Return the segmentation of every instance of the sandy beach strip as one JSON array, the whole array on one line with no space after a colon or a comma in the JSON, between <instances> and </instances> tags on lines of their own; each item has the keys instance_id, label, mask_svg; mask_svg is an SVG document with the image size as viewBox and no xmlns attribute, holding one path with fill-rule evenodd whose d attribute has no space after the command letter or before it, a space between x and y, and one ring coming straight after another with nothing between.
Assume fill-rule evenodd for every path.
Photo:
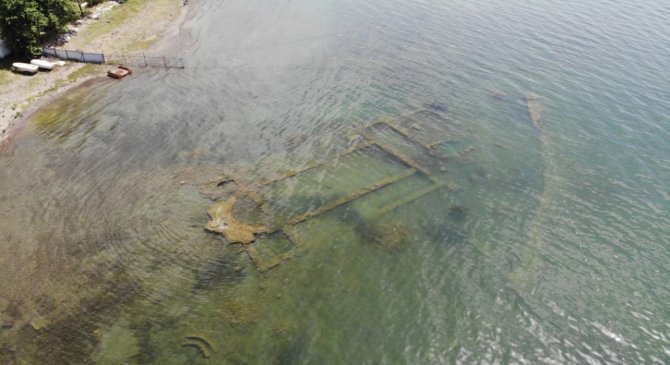
<instances>
[{"instance_id":1,"label":"sandy beach strip","mask_svg":"<svg viewBox=\"0 0 670 365\"><path fill-rule=\"evenodd\" d=\"M129 0L122 5L110 0L90 9L94 13L99 9L103 10L97 19L82 19L77 26L77 33L63 45L57 48L112 54L138 54L146 51L174 49L169 43L178 38L182 24L186 18L189 7L195 6L195 2L186 3L182 0ZM17 74L5 69L0 70L0 149L9 144L17 133L26 123L32 113L69 90L92 78L104 77L110 66L67 62L66 65L58 67L51 71L41 72L33 76Z\"/></svg>"}]
</instances>

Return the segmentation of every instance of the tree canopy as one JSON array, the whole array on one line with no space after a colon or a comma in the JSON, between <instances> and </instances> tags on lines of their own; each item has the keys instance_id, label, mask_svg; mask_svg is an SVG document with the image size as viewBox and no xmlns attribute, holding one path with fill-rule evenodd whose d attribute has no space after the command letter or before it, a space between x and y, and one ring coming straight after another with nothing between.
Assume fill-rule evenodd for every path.
<instances>
[{"instance_id":1,"label":"tree canopy","mask_svg":"<svg viewBox=\"0 0 670 365\"><path fill-rule=\"evenodd\" d=\"M64 30L67 23L79 17L78 5L73 0L0 0L0 27L3 31L5 39L14 52L32 57L41 53L40 43Z\"/></svg>"}]
</instances>

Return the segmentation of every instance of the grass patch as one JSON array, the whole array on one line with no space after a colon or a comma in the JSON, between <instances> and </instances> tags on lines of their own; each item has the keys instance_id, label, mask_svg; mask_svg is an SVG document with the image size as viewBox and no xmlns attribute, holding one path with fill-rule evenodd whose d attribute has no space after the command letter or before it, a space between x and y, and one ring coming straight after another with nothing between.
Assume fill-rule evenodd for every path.
<instances>
[{"instance_id":1,"label":"grass patch","mask_svg":"<svg viewBox=\"0 0 670 365\"><path fill-rule=\"evenodd\" d=\"M0 60L0 86L3 86L9 84L17 78L17 75L11 71L11 65L14 60L10 57Z\"/></svg>"},{"instance_id":2,"label":"grass patch","mask_svg":"<svg viewBox=\"0 0 670 365\"><path fill-rule=\"evenodd\" d=\"M93 75L101 72L103 66L95 64L87 64L74 71L67 76L67 81L72 82L77 80L82 77Z\"/></svg>"},{"instance_id":3,"label":"grass patch","mask_svg":"<svg viewBox=\"0 0 670 365\"><path fill-rule=\"evenodd\" d=\"M115 7L103 15L71 40L67 46L71 48L84 49L99 38L110 34L116 30L119 34L111 44L105 46L105 52L127 52L143 50L147 48L156 41L159 37L153 34L147 34L143 28L148 24L154 24L169 19L178 12L181 3L175 0L129 0ZM130 27L140 29L127 29L123 27L133 22L132 17L137 15L141 13L141 23ZM104 51L102 50L89 50L93 51Z\"/></svg>"},{"instance_id":4,"label":"grass patch","mask_svg":"<svg viewBox=\"0 0 670 365\"><path fill-rule=\"evenodd\" d=\"M158 36L151 36L133 43L133 44L126 49L130 52L144 50L149 48L152 44L156 42L159 38Z\"/></svg>"},{"instance_id":5,"label":"grass patch","mask_svg":"<svg viewBox=\"0 0 670 365\"><path fill-rule=\"evenodd\" d=\"M129 0L124 3L115 7L108 12L100 16L100 18L95 22L91 24L71 41L69 45L71 47L83 47L88 45L97 38L113 31L129 18L132 14L142 10L143 6L151 1L146 0Z\"/></svg>"},{"instance_id":6,"label":"grass patch","mask_svg":"<svg viewBox=\"0 0 670 365\"><path fill-rule=\"evenodd\" d=\"M34 76L30 76L32 77L27 81L27 87L32 88L34 88L38 86L45 81L39 77L34 77L36 76L40 76L37 74Z\"/></svg>"},{"instance_id":7,"label":"grass patch","mask_svg":"<svg viewBox=\"0 0 670 365\"><path fill-rule=\"evenodd\" d=\"M53 82L50 88L33 97L38 98L51 93L56 92L63 87L68 84L74 82L83 77L98 74L100 73L104 66L99 65L95 64L86 64L67 75L66 79L59 79ZM27 99L31 102L30 98Z\"/></svg>"},{"instance_id":8,"label":"grass patch","mask_svg":"<svg viewBox=\"0 0 670 365\"><path fill-rule=\"evenodd\" d=\"M13 80L13 76L11 71L3 69L0 69L0 86L3 86L9 83Z\"/></svg>"}]
</instances>

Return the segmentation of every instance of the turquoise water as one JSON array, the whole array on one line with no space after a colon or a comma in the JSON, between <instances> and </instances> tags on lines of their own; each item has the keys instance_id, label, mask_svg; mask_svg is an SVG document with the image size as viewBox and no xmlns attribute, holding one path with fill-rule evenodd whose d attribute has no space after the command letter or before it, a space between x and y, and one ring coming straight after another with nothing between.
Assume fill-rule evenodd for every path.
<instances>
[{"instance_id":1,"label":"turquoise water","mask_svg":"<svg viewBox=\"0 0 670 365\"><path fill-rule=\"evenodd\" d=\"M670 270L670 222L669 65L670 7L657 2L441 1L204 1L192 3L178 46L171 50L185 58L185 70L138 70L128 80L95 80L37 114L12 145L0 152L0 308L4 325L0 332L0 363L109 364L378 363L670 363ZM225 199L235 187L222 185L211 195L205 184L225 172L253 185L310 167L317 160L325 164L261 188L285 233L262 236L252 246L264 260L289 251L293 256L263 273L241 247L203 229L213 198ZM289 219L410 168L388 152L364 150L336 157L363 140L356 132L379 117L406 128L419 142L436 145L428 150L379 124L371 133L413 159L422 171L289 228ZM379 210L436 182L445 185L381 216ZM542 108L541 128L532 126L526 96L537 95Z\"/></svg>"}]
</instances>

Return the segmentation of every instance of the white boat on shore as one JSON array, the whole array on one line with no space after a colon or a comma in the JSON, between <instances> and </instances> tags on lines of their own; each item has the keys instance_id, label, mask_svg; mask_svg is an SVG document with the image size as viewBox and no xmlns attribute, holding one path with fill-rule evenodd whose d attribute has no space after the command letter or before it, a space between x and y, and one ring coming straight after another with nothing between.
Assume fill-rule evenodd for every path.
<instances>
[{"instance_id":1,"label":"white boat on shore","mask_svg":"<svg viewBox=\"0 0 670 365\"><path fill-rule=\"evenodd\" d=\"M33 65L38 66L38 68L45 70L51 70L54 68L55 64L49 61L38 59L34 59L29 62Z\"/></svg>"},{"instance_id":2,"label":"white boat on shore","mask_svg":"<svg viewBox=\"0 0 670 365\"><path fill-rule=\"evenodd\" d=\"M38 66L26 63L17 62L13 63L11 68L13 71L28 74L33 74L37 73L38 69Z\"/></svg>"}]
</instances>

